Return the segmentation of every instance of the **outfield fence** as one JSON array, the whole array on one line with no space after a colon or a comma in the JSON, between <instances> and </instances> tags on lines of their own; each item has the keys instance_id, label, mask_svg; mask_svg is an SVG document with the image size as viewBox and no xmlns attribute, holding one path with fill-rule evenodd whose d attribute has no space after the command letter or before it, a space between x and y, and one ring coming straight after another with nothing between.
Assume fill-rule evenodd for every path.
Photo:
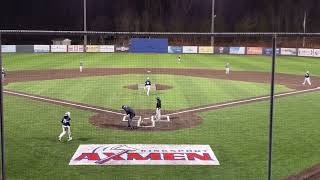
<instances>
[{"instance_id":1,"label":"outfield fence","mask_svg":"<svg viewBox=\"0 0 320 180\"><path fill-rule=\"evenodd\" d=\"M52 170L51 178L56 179L76 176L82 173L85 179L92 176L98 179L103 179L106 173L110 179L127 179L133 176L148 179L189 179L287 179L305 176L302 171L320 163L316 143L319 137L317 115L320 81L319 61L320 53L320 33L226 33L146 32L47 31L29 30L0 30L0 69L4 69L0 81L1 143L2 179L42 179L46 178L42 173ZM57 141L61 130L60 120L66 111L71 112L72 142ZM137 112L131 123L136 129L127 128L131 121L122 107L127 104ZM125 165L124 168L97 169L95 165ZM52 44L51 39L71 39L71 44ZM155 106L157 97L162 99L161 116L157 112ZM158 149L142 149L139 154L135 152L144 145L149 148L159 146ZM319 175L319 171L309 172L308 178ZM151 78L150 93L144 81ZM212 36L216 39L214 46L210 46ZM28 158L23 154L21 148L29 152ZM84 35L88 36L88 44L83 43ZM84 153L84 151L94 147L91 153ZM302 38L306 39L305 47L302 46ZM311 73L311 84L306 80ZM193 145L199 145L199 150L195 149ZM206 165L204 166L182 166L184 165ZM156 168L151 165L165 165ZM139 168L133 165L146 165ZM24 167L20 166L24 158ZM89 165L85 170L82 165ZM155 172L158 176L148 172ZM61 152L59 156L54 155Z\"/></svg>"}]
</instances>

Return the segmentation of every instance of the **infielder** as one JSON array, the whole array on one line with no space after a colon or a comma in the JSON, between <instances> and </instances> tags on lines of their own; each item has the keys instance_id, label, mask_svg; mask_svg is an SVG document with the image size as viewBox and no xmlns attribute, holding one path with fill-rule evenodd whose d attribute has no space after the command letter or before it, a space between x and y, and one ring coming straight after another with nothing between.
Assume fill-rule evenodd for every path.
<instances>
[{"instance_id":1,"label":"infielder","mask_svg":"<svg viewBox=\"0 0 320 180\"><path fill-rule=\"evenodd\" d=\"M230 64L227 62L225 65L225 73L228 75L230 72Z\"/></svg>"},{"instance_id":2,"label":"infielder","mask_svg":"<svg viewBox=\"0 0 320 180\"><path fill-rule=\"evenodd\" d=\"M304 82L302 83L304 86L307 81L310 86L311 84L309 71L307 71L304 76L305 78L304 77Z\"/></svg>"},{"instance_id":3,"label":"infielder","mask_svg":"<svg viewBox=\"0 0 320 180\"><path fill-rule=\"evenodd\" d=\"M4 67L2 67L1 73L2 79L4 79L6 75L6 72Z\"/></svg>"},{"instance_id":4,"label":"infielder","mask_svg":"<svg viewBox=\"0 0 320 180\"><path fill-rule=\"evenodd\" d=\"M151 86L151 80L150 82L149 77L147 77L147 80L145 82L145 89L147 89L147 95L148 97L150 92Z\"/></svg>"},{"instance_id":5,"label":"infielder","mask_svg":"<svg viewBox=\"0 0 320 180\"><path fill-rule=\"evenodd\" d=\"M133 128L132 123L133 118L135 117L135 113L133 109L125 105L123 105L122 108L126 113L128 118L128 128Z\"/></svg>"},{"instance_id":6,"label":"infielder","mask_svg":"<svg viewBox=\"0 0 320 180\"><path fill-rule=\"evenodd\" d=\"M81 73L83 70L83 64L84 63L80 62L80 67L79 65L80 71Z\"/></svg>"},{"instance_id":7,"label":"infielder","mask_svg":"<svg viewBox=\"0 0 320 180\"><path fill-rule=\"evenodd\" d=\"M161 120L161 100L159 96L156 98L157 103L156 101L156 120Z\"/></svg>"},{"instance_id":8,"label":"infielder","mask_svg":"<svg viewBox=\"0 0 320 180\"><path fill-rule=\"evenodd\" d=\"M62 126L62 130L63 130L61 134L59 136L59 141L61 141L61 139L67 132L68 134L68 141L71 141L72 139L71 134L70 123L71 119L70 116L70 112L66 112L63 117L61 121Z\"/></svg>"},{"instance_id":9,"label":"infielder","mask_svg":"<svg viewBox=\"0 0 320 180\"><path fill-rule=\"evenodd\" d=\"M182 61L181 60L181 56L178 56L178 62Z\"/></svg>"}]
</instances>

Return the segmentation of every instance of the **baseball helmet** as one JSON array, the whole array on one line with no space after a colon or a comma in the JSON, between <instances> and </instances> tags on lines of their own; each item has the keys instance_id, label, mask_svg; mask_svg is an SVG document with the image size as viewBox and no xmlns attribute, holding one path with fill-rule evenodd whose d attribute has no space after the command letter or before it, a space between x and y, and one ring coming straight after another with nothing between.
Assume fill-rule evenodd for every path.
<instances>
[{"instance_id":1,"label":"baseball helmet","mask_svg":"<svg viewBox=\"0 0 320 180\"><path fill-rule=\"evenodd\" d=\"M65 115L70 116L72 114L70 112L66 112Z\"/></svg>"},{"instance_id":2,"label":"baseball helmet","mask_svg":"<svg viewBox=\"0 0 320 180\"><path fill-rule=\"evenodd\" d=\"M127 106L126 105L122 105L122 109L126 108Z\"/></svg>"}]
</instances>

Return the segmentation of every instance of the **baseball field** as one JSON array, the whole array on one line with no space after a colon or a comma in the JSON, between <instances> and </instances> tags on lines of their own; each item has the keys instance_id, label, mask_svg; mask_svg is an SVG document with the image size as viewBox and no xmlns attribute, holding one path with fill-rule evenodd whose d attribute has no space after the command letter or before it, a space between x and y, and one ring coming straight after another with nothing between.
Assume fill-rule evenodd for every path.
<instances>
[{"instance_id":1,"label":"baseball field","mask_svg":"<svg viewBox=\"0 0 320 180\"><path fill-rule=\"evenodd\" d=\"M177 55L167 54L99 53L31 53L29 54L3 54L4 66L7 71L4 83L4 117L7 170L8 179L147 179L187 179L248 180L267 179L268 154L269 107L271 56L202 55L198 54L182 55L181 62L177 62ZM316 171L320 170L316 165L320 163L319 148L320 102L320 62L318 58L278 56L276 64L276 91L274 126L273 179L289 179L312 167ZM209 144L221 164L217 166L70 166L69 161L80 144ZM120 107L125 104L133 108L138 116L147 119L141 122L142 126L132 130L128 129L122 119L125 112ZM60 120L66 111L71 112L72 141L58 141L58 136L61 132ZM153 125L149 118L155 114L155 100L158 95L162 99L162 114L170 117L170 121L158 122ZM148 97L142 86L148 76L156 88ZM312 85L302 85L305 71L310 71ZM231 64L231 73L227 76L224 71L226 61ZM79 62L84 64L84 72L79 72Z\"/></svg>"}]
</instances>

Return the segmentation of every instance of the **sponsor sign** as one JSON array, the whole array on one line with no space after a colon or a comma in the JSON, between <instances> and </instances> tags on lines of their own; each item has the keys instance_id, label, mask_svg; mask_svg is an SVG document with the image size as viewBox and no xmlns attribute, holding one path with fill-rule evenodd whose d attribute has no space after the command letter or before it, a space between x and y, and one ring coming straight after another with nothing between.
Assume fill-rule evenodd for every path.
<instances>
[{"instance_id":1,"label":"sponsor sign","mask_svg":"<svg viewBox=\"0 0 320 180\"><path fill-rule=\"evenodd\" d=\"M114 49L118 52L128 52L129 51L129 47L123 46L119 46Z\"/></svg>"},{"instance_id":2,"label":"sponsor sign","mask_svg":"<svg viewBox=\"0 0 320 180\"><path fill-rule=\"evenodd\" d=\"M102 52L111 53L115 52L115 46L113 45L103 45L99 46L99 52Z\"/></svg>"},{"instance_id":3,"label":"sponsor sign","mask_svg":"<svg viewBox=\"0 0 320 180\"><path fill-rule=\"evenodd\" d=\"M67 52L67 45L51 45L51 52Z\"/></svg>"},{"instance_id":4,"label":"sponsor sign","mask_svg":"<svg viewBox=\"0 0 320 180\"><path fill-rule=\"evenodd\" d=\"M198 47L196 46L183 46L183 53L198 53Z\"/></svg>"},{"instance_id":5,"label":"sponsor sign","mask_svg":"<svg viewBox=\"0 0 320 180\"><path fill-rule=\"evenodd\" d=\"M181 46L168 46L168 53L176 53L181 54L183 51L183 47Z\"/></svg>"},{"instance_id":6,"label":"sponsor sign","mask_svg":"<svg viewBox=\"0 0 320 180\"><path fill-rule=\"evenodd\" d=\"M165 145L151 144L147 145L141 144L92 144L88 145L80 145L70 161L69 165L220 165L219 162L214 153L209 145Z\"/></svg>"},{"instance_id":7,"label":"sponsor sign","mask_svg":"<svg viewBox=\"0 0 320 180\"><path fill-rule=\"evenodd\" d=\"M314 49L314 57L320 57L320 49Z\"/></svg>"},{"instance_id":8,"label":"sponsor sign","mask_svg":"<svg viewBox=\"0 0 320 180\"><path fill-rule=\"evenodd\" d=\"M297 54L297 49L295 48L281 48L281 55L283 55L296 56Z\"/></svg>"},{"instance_id":9,"label":"sponsor sign","mask_svg":"<svg viewBox=\"0 0 320 180\"><path fill-rule=\"evenodd\" d=\"M252 55L262 55L262 48L260 47L247 47L247 54Z\"/></svg>"},{"instance_id":10,"label":"sponsor sign","mask_svg":"<svg viewBox=\"0 0 320 180\"><path fill-rule=\"evenodd\" d=\"M230 47L229 53L232 54L245 54L245 47Z\"/></svg>"},{"instance_id":11,"label":"sponsor sign","mask_svg":"<svg viewBox=\"0 0 320 180\"><path fill-rule=\"evenodd\" d=\"M87 45L86 48L86 52L100 52L100 48L99 45Z\"/></svg>"},{"instance_id":12,"label":"sponsor sign","mask_svg":"<svg viewBox=\"0 0 320 180\"><path fill-rule=\"evenodd\" d=\"M266 55L272 55L273 49L271 48L263 48L263 54ZM276 55L280 55L280 48L276 48Z\"/></svg>"},{"instance_id":13,"label":"sponsor sign","mask_svg":"<svg viewBox=\"0 0 320 180\"><path fill-rule=\"evenodd\" d=\"M84 52L84 46L82 45L68 45L68 52Z\"/></svg>"},{"instance_id":14,"label":"sponsor sign","mask_svg":"<svg viewBox=\"0 0 320 180\"><path fill-rule=\"evenodd\" d=\"M37 53L46 53L50 52L50 46L48 45L34 45L34 52Z\"/></svg>"},{"instance_id":15,"label":"sponsor sign","mask_svg":"<svg viewBox=\"0 0 320 180\"><path fill-rule=\"evenodd\" d=\"M199 46L199 51L198 49L199 53L209 54L213 54L214 52L214 47L212 46Z\"/></svg>"},{"instance_id":16,"label":"sponsor sign","mask_svg":"<svg viewBox=\"0 0 320 180\"><path fill-rule=\"evenodd\" d=\"M298 50L298 56L300 56L313 57L314 55L314 49L300 48Z\"/></svg>"},{"instance_id":17,"label":"sponsor sign","mask_svg":"<svg viewBox=\"0 0 320 180\"><path fill-rule=\"evenodd\" d=\"M214 53L217 54L228 54L229 52L229 48L227 47L215 47L214 49Z\"/></svg>"},{"instance_id":18,"label":"sponsor sign","mask_svg":"<svg viewBox=\"0 0 320 180\"><path fill-rule=\"evenodd\" d=\"M16 45L2 45L1 48L1 52L4 53L15 53L16 51Z\"/></svg>"}]
</instances>

